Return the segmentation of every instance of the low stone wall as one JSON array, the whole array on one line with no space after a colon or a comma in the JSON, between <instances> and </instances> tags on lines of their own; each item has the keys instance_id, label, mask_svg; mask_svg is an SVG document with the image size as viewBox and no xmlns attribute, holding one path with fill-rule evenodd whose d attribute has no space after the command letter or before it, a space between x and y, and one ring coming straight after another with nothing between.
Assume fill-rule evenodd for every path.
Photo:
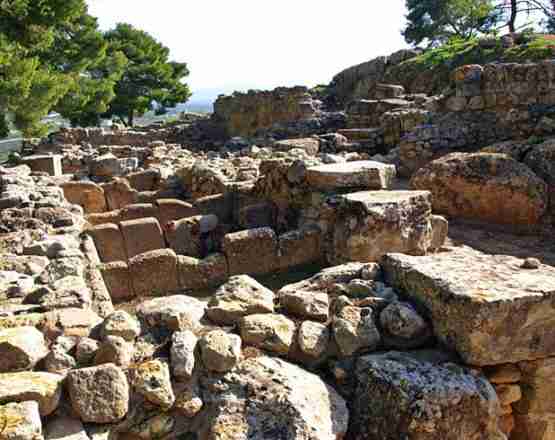
<instances>
[{"instance_id":1,"label":"low stone wall","mask_svg":"<svg viewBox=\"0 0 555 440\"><path fill-rule=\"evenodd\" d=\"M90 144L94 146L109 145L117 146L118 145L131 145L135 147L147 146L157 141L175 142L179 127L170 127L168 128L159 128L151 130L119 129L93 128L62 128L57 132L51 136L51 142L58 144Z\"/></svg>"},{"instance_id":2,"label":"low stone wall","mask_svg":"<svg viewBox=\"0 0 555 440\"><path fill-rule=\"evenodd\" d=\"M250 91L246 93L235 93L229 96L220 96L214 104L213 122L221 127L225 137L242 136L251 136L261 129L268 129L277 123L285 123L313 117L316 109L307 88L303 87L282 88L271 91Z\"/></svg>"}]
</instances>

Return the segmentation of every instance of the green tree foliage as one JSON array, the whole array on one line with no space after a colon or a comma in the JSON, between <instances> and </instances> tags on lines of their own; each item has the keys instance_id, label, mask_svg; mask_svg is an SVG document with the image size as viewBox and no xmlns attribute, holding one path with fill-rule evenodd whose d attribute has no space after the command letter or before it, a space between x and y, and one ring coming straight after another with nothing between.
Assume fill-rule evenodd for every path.
<instances>
[{"instance_id":1,"label":"green tree foliage","mask_svg":"<svg viewBox=\"0 0 555 440\"><path fill-rule=\"evenodd\" d=\"M40 122L69 91L74 89L83 76L87 76L86 71L100 62L105 54L106 46L101 34L97 29L96 20L87 15L87 8L84 0L0 0L0 115L3 119L1 125L5 134L8 120L26 135L36 136L44 134L46 128Z\"/></svg>"},{"instance_id":2,"label":"green tree foliage","mask_svg":"<svg viewBox=\"0 0 555 440\"><path fill-rule=\"evenodd\" d=\"M426 43L431 46L443 43L452 37L467 39L471 38L482 32L486 32L492 28L500 17L491 0L406 0L406 5L408 10L407 25L403 32L403 36L408 43L416 45Z\"/></svg>"},{"instance_id":3,"label":"green tree foliage","mask_svg":"<svg viewBox=\"0 0 555 440\"><path fill-rule=\"evenodd\" d=\"M128 61L121 79L115 85L115 99L111 102L106 116L117 117L128 125L133 125L135 116L140 116L152 108L154 101L163 108L174 106L178 103L187 101L191 94L188 85L181 81L189 74L186 63L169 62L169 50L146 32L139 30L128 24L118 24L116 28L106 33L105 37L109 44L108 55L120 52L124 53Z\"/></svg>"}]
</instances>

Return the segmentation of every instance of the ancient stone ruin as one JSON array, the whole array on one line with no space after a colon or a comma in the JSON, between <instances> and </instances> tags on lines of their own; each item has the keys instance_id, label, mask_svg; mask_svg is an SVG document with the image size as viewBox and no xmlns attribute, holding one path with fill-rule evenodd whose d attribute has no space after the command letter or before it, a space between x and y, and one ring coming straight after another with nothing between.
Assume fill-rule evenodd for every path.
<instances>
[{"instance_id":1,"label":"ancient stone ruin","mask_svg":"<svg viewBox=\"0 0 555 440\"><path fill-rule=\"evenodd\" d=\"M332 108L302 87L221 97L211 118L197 118L169 127L145 127L139 130L65 129L45 139L26 142L22 156L0 169L0 440L105 439L461 440L549 440L555 438L555 394L551 392L555 367L555 233L555 150L553 109L555 63L467 66L454 71L451 88L441 95L427 95L407 84L387 84L387 72L414 54L404 52L355 67L338 75L332 84L341 109Z\"/></svg>"}]
</instances>

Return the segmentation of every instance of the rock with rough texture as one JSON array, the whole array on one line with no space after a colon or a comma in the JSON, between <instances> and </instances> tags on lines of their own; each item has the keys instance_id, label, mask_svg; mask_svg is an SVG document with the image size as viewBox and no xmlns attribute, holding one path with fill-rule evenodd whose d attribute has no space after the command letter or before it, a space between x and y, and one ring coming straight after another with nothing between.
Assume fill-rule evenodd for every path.
<instances>
[{"instance_id":1,"label":"rock with rough texture","mask_svg":"<svg viewBox=\"0 0 555 440\"><path fill-rule=\"evenodd\" d=\"M364 191L345 195L338 198L340 205L337 209L337 217L333 228L332 241L327 257L330 262L337 264L351 261L370 262L376 262L385 254L391 252L401 252L411 254L422 255L430 248L432 235L431 220L431 200L430 193L426 191Z\"/></svg>"},{"instance_id":2,"label":"rock with rough texture","mask_svg":"<svg viewBox=\"0 0 555 440\"><path fill-rule=\"evenodd\" d=\"M355 161L335 164L322 165L308 168L306 174L306 181L310 187L322 190L344 189L349 188L359 189L380 190L389 188L396 175L395 166L371 161Z\"/></svg>"},{"instance_id":3,"label":"rock with rough texture","mask_svg":"<svg viewBox=\"0 0 555 440\"><path fill-rule=\"evenodd\" d=\"M0 330L0 372L11 372L29 370L33 369L38 362L48 354L48 350L45 339L42 333L33 327L17 327L15 328Z\"/></svg>"},{"instance_id":4,"label":"rock with rough texture","mask_svg":"<svg viewBox=\"0 0 555 440\"><path fill-rule=\"evenodd\" d=\"M325 321L328 319L329 311L329 301L327 293L321 292L299 291L286 291L288 290L282 292L279 296L280 303L286 312L303 318L312 319L320 321Z\"/></svg>"},{"instance_id":5,"label":"rock with rough texture","mask_svg":"<svg viewBox=\"0 0 555 440\"><path fill-rule=\"evenodd\" d=\"M231 370L237 363L241 356L241 339L238 335L229 334L221 330L214 330L204 335L199 341L200 350L204 366L209 370L219 372L225 372Z\"/></svg>"},{"instance_id":6,"label":"rock with rough texture","mask_svg":"<svg viewBox=\"0 0 555 440\"><path fill-rule=\"evenodd\" d=\"M176 332L172 335L171 356L171 363L173 375L181 379L187 380L192 377L195 364L195 349L198 341L196 335L190 331L186 330L182 332Z\"/></svg>"},{"instance_id":7,"label":"rock with rough texture","mask_svg":"<svg viewBox=\"0 0 555 440\"><path fill-rule=\"evenodd\" d=\"M108 364L114 364L118 366L125 367L129 366L133 358L134 351L134 347L133 343L128 342L121 337L117 336L106 336L101 344L95 354L94 361L95 365Z\"/></svg>"},{"instance_id":8,"label":"rock with rough texture","mask_svg":"<svg viewBox=\"0 0 555 440\"><path fill-rule=\"evenodd\" d=\"M45 440L89 440L89 437L81 421L76 419L64 416L58 416L49 421L45 428Z\"/></svg>"},{"instance_id":9,"label":"rock with rough texture","mask_svg":"<svg viewBox=\"0 0 555 440\"><path fill-rule=\"evenodd\" d=\"M226 283L219 288L209 302L206 312L209 319L214 322L220 324L233 324L243 317L251 314L270 313L274 312L274 296L273 292L262 285L252 278L246 275L239 275L230 278Z\"/></svg>"},{"instance_id":10,"label":"rock with rough texture","mask_svg":"<svg viewBox=\"0 0 555 440\"><path fill-rule=\"evenodd\" d=\"M36 401L39 405L39 411L41 416L46 416L52 413L58 406L62 391L62 384L64 376L56 374L37 372L20 372L18 373L12 373L0 374L0 404L12 402Z\"/></svg>"},{"instance_id":11,"label":"rock with rough texture","mask_svg":"<svg viewBox=\"0 0 555 440\"><path fill-rule=\"evenodd\" d=\"M319 357L327 350L330 339L330 329L325 325L317 322L309 321L304 321L299 328L297 339L299 346L303 353L313 357Z\"/></svg>"},{"instance_id":12,"label":"rock with rough texture","mask_svg":"<svg viewBox=\"0 0 555 440\"><path fill-rule=\"evenodd\" d=\"M546 357L555 354L555 316L552 312L555 299L555 269L542 264L536 271L521 268L522 260L509 256L484 254L466 247L452 248L447 252L424 257L416 257L399 254L389 254L381 261L387 282L426 310L437 338L448 347L457 351L465 362L472 365L492 365Z\"/></svg>"},{"instance_id":13,"label":"rock with rough texture","mask_svg":"<svg viewBox=\"0 0 555 440\"><path fill-rule=\"evenodd\" d=\"M17 403L11 403L4 405L0 405L0 438L3 440L43 440L42 429L42 425L37 402L31 401Z\"/></svg>"},{"instance_id":14,"label":"rock with rough texture","mask_svg":"<svg viewBox=\"0 0 555 440\"><path fill-rule=\"evenodd\" d=\"M415 348L421 345L430 334L430 331L427 323L420 315L410 303L394 302L385 307L381 312L379 316L381 327L384 331L383 335L384 339L388 339L387 343L400 349Z\"/></svg>"},{"instance_id":15,"label":"rock with rough texture","mask_svg":"<svg viewBox=\"0 0 555 440\"><path fill-rule=\"evenodd\" d=\"M380 341L381 337L374 321L373 312L371 308L362 308L351 306L346 306L341 309L335 318L332 326L335 340L342 354L348 357L361 349L371 350L377 347Z\"/></svg>"},{"instance_id":16,"label":"rock with rough texture","mask_svg":"<svg viewBox=\"0 0 555 440\"><path fill-rule=\"evenodd\" d=\"M172 387L169 368L167 364L158 360L152 360L136 366L132 371L132 383L135 390L151 403L159 407L163 410L169 410L173 405L175 401L175 396Z\"/></svg>"},{"instance_id":17,"label":"rock with rough texture","mask_svg":"<svg viewBox=\"0 0 555 440\"><path fill-rule=\"evenodd\" d=\"M175 330L193 328L197 326L204 315L206 305L202 302L194 298L183 295L169 296L171 297L158 298L143 302L137 308L137 316L145 322L149 327L156 327L160 326L169 328Z\"/></svg>"},{"instance_id":18,"label":"rock with rough texture","mask_svg":"<svg viewBox=\"0 0 555 440\"><path fill-rule=\"evenodd\" d=\"M293 342L295 331L295 323L281 314L254 314L242 318L239 322L239 328L242 339L244 343L258 347L262 349L281 354L287 354Z\"/></svg>"},{"instance_id":19,"label":"rock with rough texture","mask_svg":"<svg viewBox=\"0 0 555 440\"><path fill-rule=\"evenodd\" d=\"M142 297L147 296L160 296L169 295L179 290L177 262L177 256L172 249L159 249L140 254L129 259L129 271L131 278L134 293L138 296Z\"/></svg>"},{"instance_id":20,"label":"rock with rough texture","mask_svg":"<svg viewBox=\"0 0 555 440\"><path fill-rule=\"evenodd\" d=\"M110 364L100 366L73 370L67 375L67 386L72 407L75 412L83 422L100 423L111 423L119 421L127 414L129 406L129 386L124 372L117 366Z\"/></svg>"},{"instance_id":21,"label":"rock with rough texture","mask_svg":"<svg viewBox=\"0 0 555 440\"><path fill-rule=\"evenodd\" d=\"M122 310L118 310L109 315L103 322L101 332L103 337L112 336L118 336L123 338L124 340L132 342L141 332L141 328L139 322L132 316L128 313Z\"/></svg>"},{"instance_id":22,"label":"rock with rough texture","mask_svg":"<svg viewBox=\"0 0 555 440\"><path fill-rule=\"evenodd\" d=\"M467 218L501 224L526 225L539 223L547 208L548 198L546 183L525 165L503 154L485 153L453 153L434 161L419 170L411 179L411 188L432 191L433 211L459 218Z\"/></svg>"},{"instance_id":23,"label":"rock with rough texture","mask_svg":"<svg viewBox=\"0 0 555 440\"><path fill-rule=\"evenodd\" d=\"M500 406L493 388L485 378L468 369L452 363L440 363L434 360L434 353L426 354L393 352L366 356L358 359L356 373L358 381L353 404L354 412L351 424L353 428L353 440L396 440L400 439L437 440L459 440L463 439L506 440L498 427L498 417Z\"/></svg>"},{"instance_id":24,"label":"rock with rough texture","mask_svg":"<svg viewBox=\"0 0 555 440\"><path fill-rule=\"evenodd\" d=\"M207 378L205 382L205 413L200 429L200 438L239 439L264 440L268 439L293 440L336 440L344 438L348 427L349 414L344 400L335 390L324 383L318 376L282 360L268 357L259 357L244 360L234 370L223 377Z\"/></svg>"}]
</instances>

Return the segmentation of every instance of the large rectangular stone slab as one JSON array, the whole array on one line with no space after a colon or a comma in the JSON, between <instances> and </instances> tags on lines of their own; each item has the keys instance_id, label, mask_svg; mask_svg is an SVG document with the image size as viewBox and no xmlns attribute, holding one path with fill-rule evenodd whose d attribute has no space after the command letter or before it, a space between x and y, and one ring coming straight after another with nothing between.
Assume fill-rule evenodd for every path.
<instances>
[{"instance_id":1,"label":"large rectangular stone slab","mask_svg":"<svg viewBox=\"0 0 555 440\"><path fill-rule=\"evenodd\" d=\"M33 155L22 158L22 163L29 166L33 172L44 172L52 176L62 176L62 155Z\"/></svg>"},{"instance_id":2,"label":"large rectangular stone slab","mask_svg":"<svg viewBox=\"0 0 555 440\"><path fill-rule=\"evenodd\" d=\"M275 232L270 228L257 228L228 234L225 235L223 240L222 249L227 259L229 267L229 275L254 274L268 274L278 269L278 241Z\"/></svg>"},{"instance_id":3,"label":"large rectangular stone slab","mask_svg":"<svg viewBox=\"0 0 555 440\"><path fill-rule=\"evenodd\" d=\"M326 190L356 188L374 190L386 189L390 187L392 182L396 175L396 171L395 166L378 162L370 161L355 161L341 163L322 165L308 168L306 174L306 180L309 186L316 189Z\"/></svg>"},{"instance_id":4,"label":"large rectangular stone slab","mask_svg":"<svg viewBox=\"0 0 555 440\"><path fill-rule=\"evenodd\" d=\"M547 357L555 355L555 268L543 264L537 269L522 269L523 260L504 255L487 255L466 247L461 247L445 252L423 257L416 257L399 254L390 254L383 259L382 264L387 281L421 306L428 314L434 325L434 331L439 340L448 347L457 351L466 363L480 366L516 362Z\"/></svg>"},{"instance_id":5,"label":"large rectangular stone slab","mask_svg":"<svg viewBox=\"0 0 555 440\"><path fill-rule=\"evenodd\" d=\"M416 255L424 255L431 245L432 234L431 219L431 202L430 193L426 191L363 191L344 195L337 198L338 204L335 208L336 212L333 226L331 246L327 248L327 258L330 263L337 264L349 262L376 262L386 253L400 252Z\"/></svg>"}]
</instances>

